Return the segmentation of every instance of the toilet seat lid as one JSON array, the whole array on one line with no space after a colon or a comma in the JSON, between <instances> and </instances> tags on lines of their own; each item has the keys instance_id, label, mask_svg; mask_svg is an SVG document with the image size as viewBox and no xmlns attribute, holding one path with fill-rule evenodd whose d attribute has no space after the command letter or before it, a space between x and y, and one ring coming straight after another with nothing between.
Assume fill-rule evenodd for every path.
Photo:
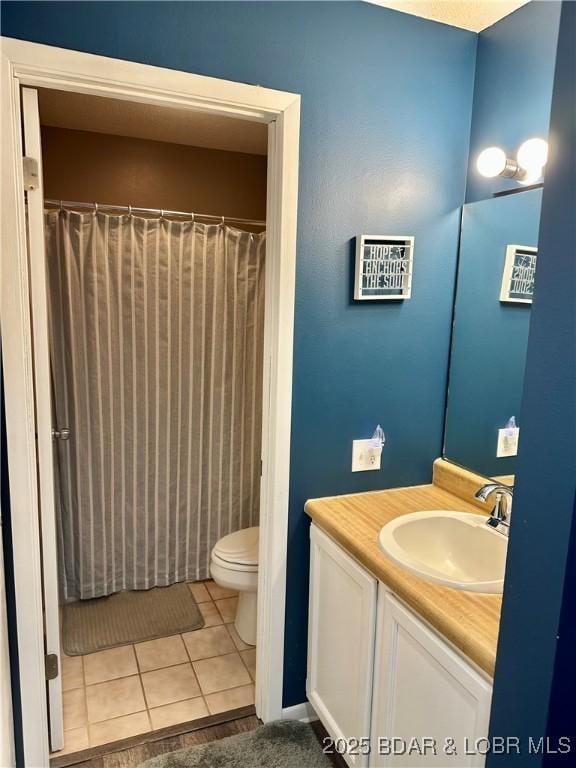
<instances>
[{"instance_id":1,"label":"toilet seat lid","mask_svg":"<svg viewBox=\"0 0 576 768\"><path fill-rule=\"evenodd\" d=\"M226 562L244 565L258 566L259 527L255 526L228 534L218 541L214 547L213 552L218 558Z\"/></svg>"}]
</instances>

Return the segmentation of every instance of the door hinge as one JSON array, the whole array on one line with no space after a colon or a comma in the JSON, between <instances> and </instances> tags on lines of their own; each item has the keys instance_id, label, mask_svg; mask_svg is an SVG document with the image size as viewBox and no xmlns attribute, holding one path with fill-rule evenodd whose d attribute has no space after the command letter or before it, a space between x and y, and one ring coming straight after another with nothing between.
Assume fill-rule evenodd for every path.
<instances>
[{"instance_id":1,"label":"door hinge","mask_svg":"<svg viewBox=\"0 0 576 768\"><path fill-rule=\"evenodd\" d=\"M70 429L66 428L63 428L59 430L53 428L51 432L52 438L61 440L66 441L70 439Z\"/></svg>"},{"instance_id":2,"label":"door hinge","mask_svg":"<svg viewBox=\"0 0 576 768\"><path fill-rule=\"evenodd\" d=\"M45 654L45 672L46 680L49 681L54 679L58 677L59 673L59 663L57 654Z\"/></svg>"},{"instance_id":3,"label":"door hinge","mask_svg":"<svg viewBox=\"0 0 576 768\"><path fill-rule=\"evenodd\" d=\"M31 191L37 189L39 186L39 167L38 162L36 159L29 157L23 157L23 167L24 187L25 191Z\"/></svg>"}]
</instances>

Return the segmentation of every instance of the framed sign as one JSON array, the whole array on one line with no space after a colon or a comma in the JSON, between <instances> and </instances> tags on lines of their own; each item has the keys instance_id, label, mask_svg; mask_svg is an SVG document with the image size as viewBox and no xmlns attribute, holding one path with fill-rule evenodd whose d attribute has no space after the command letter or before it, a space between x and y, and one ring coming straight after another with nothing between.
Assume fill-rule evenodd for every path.
<instances>
[{"instance_id":1,"label":"framed sign","mask_svg":"<svg viewBox=\"0 0 576 768\"><path fill-rule=\"evenodd\" d=\"M414 236L359 235L356 239L356 259L354 300L401 300L410 298L411 291Z\"/></svg>"},{"instance_id":2,"label":"framed sign","mask_svg":"<svg viewBox=\"0 0 576 768\"><path fill-rule=\"evenodd\" d=\"M523 303L532 303L534 287L534 279L537 256L537 248L528 246L516 245L508 245L506 249L506 255L501 287L500 302Z\"/></svg>"}]
</instances>

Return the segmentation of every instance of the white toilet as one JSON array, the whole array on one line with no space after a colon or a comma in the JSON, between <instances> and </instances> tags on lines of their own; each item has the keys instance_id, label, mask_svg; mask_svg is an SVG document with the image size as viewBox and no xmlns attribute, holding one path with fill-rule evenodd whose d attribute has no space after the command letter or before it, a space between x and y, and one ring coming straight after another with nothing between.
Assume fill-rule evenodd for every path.
<instances>
[{"instance_id":1,"label":"white toilet","mask_svg":"<svg viewBox=\"0 0 576 768\"><path fill-rule=\"evenodd\" d=\"M212 551L210 570L214 582L220 586L238 591L239 597L234 625L239 636L246 644L256 645L257 607L258 562L259 527L252 527L226 535L217 542Z\"/></svg>"}]
</instances>

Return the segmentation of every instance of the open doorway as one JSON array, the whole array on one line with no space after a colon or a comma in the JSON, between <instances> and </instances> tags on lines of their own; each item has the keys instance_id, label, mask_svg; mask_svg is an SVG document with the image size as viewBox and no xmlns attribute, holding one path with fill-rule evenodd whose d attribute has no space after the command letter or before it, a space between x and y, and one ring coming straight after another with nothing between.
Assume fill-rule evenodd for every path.
<instances>
[{"instance_id":1,"label":"open doorway","mask_svg":"<svg viewBox=\"0 0 576 768\"><path fill-rule=\"evenodd\" d=\"M224 545L218 549L218 541L209 556L210 544L201 547L201 560L212 576L212 561L216 559L219 572L211 591L208 584L202 584L207 594L197 586L203 575L197 567L178 572L183 579L176 578L174 582L193 598L204 625L167 635L161 634L142 643L150 643L179 635L189 660L180 662L191 667L208 711L209 683L204 693L184 635L218 626L225 630L235 647L228 655L240 658L247 676L223 691L251 687L253 675L256 713L265 721L282 716L282 679L289 454L290 396L294 283L299 101L299 96L182 73L16 41L3 40L3 75L9 85L2 90L4 135L3 152L3 216L2 239L4 257L2 315L6 393L9 471L12 488L16 489L12 495L13 541L21 691L24 751L26 762L32 764L47 764L50 742L53 749L61 749L63 740L62 676L57 663L61 654L59 603L62 594L74 603L77 596L64 592L75 582L66 582L70 574L58 573L58 564L63 565L65 558L58 558L57 553L66 551L62 538L70 534L58 527L55 499L68 491L71 486L55 470L55 454L64 443L72 446L73 432L65 422L53 423L53 407L57 392L53 391L50 340L56 338L50 321L68 306L59 298L61 306L47 310L52 288L47 282L46 235L51 230L54 238L60 241L53 252L60 253L69 248L75 237L79 244L90 242L83 265L99 262L95 257L102 244L110 251L110 232L123 218L131 222L134 230L141 229L131 240L145 242L144 232L155 235L154 245L159 243L166 229L171 236L180 229L187 231L203 228L202 266L208 260L210 227L217 230L220 241L228 229L253 243L262 238L262 219L227 222L227 218L249 219L237 213L220 213L162 208L163 202L138 206L154 210L137 210L133 202L91 199L61 200L62 191L55 190L55 203L46 204L42 187L42 154L38 90L43 88L91 97L103 97L110 108L113 98L135 105L169 108L184 112L189 116L197 112L228 118L236 118L266 126L268 151L267 169L265 255L264 320L262 351L262 419L261 436L262 440L259 517L259 544L242 542L241 553L257 551L257 601L256 648L251 661L243 658L239 652L255 649L239 647L228 625L233 614L236 621L241 600L235 606L235 595L217 589L251 593L254 577L254 562L240 562L238 542L226 542L227 531L210 523L210 529L224 533ZM91 449L101 460L103 448L106 462L110 457L110 437L127 423L107 410L106 426L111 432L105 442L106 429L100 429L100 419L104 412L104 404L114 402L113 411L120 400L109 394L110 373L107 377L101 370L96 374L83 375L88 381L84 426L95 433L100 442ZM109 350L124 337L113 327L101 325L108 313L114 314L115 304L111 302L101 311L95 294L112 295L112 284L107 281L106 268L84 290L84 299L88 298L98 306L95 339L88 337L86 318L79 320L77 329L68 317L68 331L72 339L80 329L84 363L87 352L104 362L103 349ZM152 307L169 306L168 293L172 298L178 294L178 287L160 287L160 272L175 272L172 259L161 269L154 250L151 272L155 281L153 290L141 291L139 303ZM147 439L148 452L143 463L147 468L153 447L156 455L162 453L160 465L169 468L170 478L174 478L181 463L172 464L170 451L160 451L156 443L161 441L159 429L153 433L149 421L149 411L144 419L138 412L138 428L156 435L153 444ZM178 704L177 700L158 707L150 706L145 696L142 676L158 671L140 669L136 643L127 642L92 652L116 654L118 649L132 645L138 674L126 674L115 681L138 677L151 728L151 709ZM81 455L75 457L77 476L92 467L92 477L88 479L88 492L84 497L91 509L96 503L95 492L99 483L102 490L102 475ZM101 523L96 529L98 536L107 529L106 546L112 551L125 553L128 563L130 546L123 545L116 519L113 533ZM160 312L153 310L154 345L145 344L142 354L158 360L165 351L166 337L161 344L158 331ZM172 479L163 487L155 468L147 493L155 501L167 488L168 508L172 510ZM160 548L153 553L154 573L168 570L164 558L173 546L164 539ZM136 377L132 369L132 381L136 383L137 395L141 386L151 391L151 382L138 375L141 353L135 348L132 355L132 363L136 357ZM88 683L85 672L85 653L70 658L83 657L69 673L73 678L81 665L85 699L89 685L106 685L110 680ZM121 589L120 593L172 588L158 583L131 584L126 580L127 590ZM168 426L159 419L161 398L157 387L152 410L154 420L165 432ZM123 562L120 571L109 573L106 577L113 587L124 587ZM205 350L215 348L209 346L222 313L212 310L212 331L209 339L203 334ZM178 253L177 262L180 268L180 250L184 255L183 237L163 249L170 254ZM78 552L71 564L76 570L76 577L85 569L86 561ZM123 260L109 260L102 260L115 275L119 286L118 269ZM91 576L101 576L101 568L93 559L89 568L90 583L96 583ZM254 514L249 513L238 530L254 529ZM253 256L254 248L251 244L248 272L253 273L260 256ZM88 126L71 126L53 125L48 128L80 132ZM154 506L154 535L164 532ZM219 618L214 622L210 621L209 611L200 607L204 603L211 605ZM109 601L119 593L113 591L112 596L86 595L87 599ZM210 353L204 363L214 372L212 360L219 361L219 354ZM141 306L132 307L134 292L129 282L130 313L138 313ZM155 366L156 383L167 375L165 368ZM111 486L104 482L104 493L100 489L99 506L106 495L110 496ZM257 323L252 322L246 334L258 338ZM213 415L220 392L208 397ZM159 139L128 134L128 137L155 143ZM90 558L98 551L94 540L88 545ZM95 674L109 675L114 664L95 665L109 670ZM73 272L80 266L72 264L67 273L76 280L80 277ZM106 133L91 122L89 134ZM48 695L47 700L37 694L46 682ZM213 482L211 492L213 501L221 486ZM64 362L69 366L69 349L64 343ZM256 602L248 600L244 616L248 615ZM95 193L80 192L73 196L95 198ZM125 396L124 409L134 408L134 403ZM211 473L219 475L221 465L219 448L217 467ZM174 425L180 420L176 417L170 427L170 433L179 432ZM197 467L203 471L206 461L201 455ZM22 138L20 134L20 112L24 114ZM132 322L133 314L130 328L142 329L142 323ZM146 285L143 270L138 278L139 284ZM58 223L54 226L46 226L50 216ZM60 278L60 290L71 283ZM256 673L249 668L256 655ZM193 357L182 345L189 364ZM114 482L114 494L118 488L122 497L122 486ZM195 589L186 585L191 574ZM176 143L163 136L159 140L169 144ZM144 527L148 532L148 546L152 537L151 528ZM79 382L75 378L66 383L73 387ZM170 395L170 414L176 399ZM227 578L227 571L236 571L231 580ZM110 134L118 141L119 134L110 129ZM193 696L179 701L191 701L201 697ZM172 332L173 338L183 337L180 332ZM98 422L94 428L91 420L95 414ZM86 227L90 233L85 240L83 233ZM216 430L212 427L213 450ZM72 304L77 301L79 290L75 293ZM221 441L223 457L227 447ZM165 324L172 329L177 321ZM179 664L158 668L173 669ZM132 554L132 565L139 560ZM136 524L135 531L142 533L140 526ZM105 521L110 524L112 518L109 514ZM251 435L258 427L248 429ZM27 227L28 238L22 237ZM251 484L244 478L245 488ZM96 398L91 387L96 386ZM147 259L141 261L148 268ZM209 306L206 299L201 306ZM129 448L125 445L125 459ZM214 151L233 152L229 149ZM122 309L117 315L125 316ZM236 283L230 278L228 285ZM69 690L81 690L79 686ZM133 273L130 265L130 280Z\"/></svg>"},{"instance_id":2,"label":"open doorway","mask_svg":"<svg viewBox=\"0 0 576 768\"><path fill-rule=\"evenodd\" d=\"M255 704L256 612L262 416L267 128L259 123L40 88L38 96L41 129L44 220L54 444L63 713L64 754Z\"/></svg>"}]
</instances>

